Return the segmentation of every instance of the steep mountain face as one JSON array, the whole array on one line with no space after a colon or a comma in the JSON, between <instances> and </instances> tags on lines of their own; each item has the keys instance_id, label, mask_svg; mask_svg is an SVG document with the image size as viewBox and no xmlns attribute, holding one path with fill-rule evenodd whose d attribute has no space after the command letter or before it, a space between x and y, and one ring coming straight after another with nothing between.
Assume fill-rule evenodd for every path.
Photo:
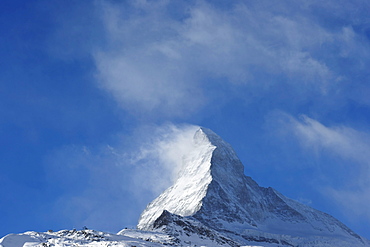
<instances>
[{"instance_id":1,"label":"steep mountain face","mask_svg":"<svg viewBox=\"0 0 370 247\"><path fill-rule=\"evenodd\" d=\"M244 168L231 146L210 130L201 127L194 135L194 149L183 160L183 168L175 184L162 193L159 197L149 204L140 217L137 229L146 230L154 230L159 228L157 220L165 210L171 214L181 216L183 220L188 217L199 222L205 227L212 229L224 234L227 238L236 239L241 243L247 243L251 241L264 242L271 244L302 245L311 243L313 241L320 244L327 243L329 247L334 241L339 242L341 246L365 246L365 240L330 215L324 213L290 199L273 189L261 187L249 177L244 175ZM169 231L163 223L161 227Z\"/></svg>"}]
</instances>

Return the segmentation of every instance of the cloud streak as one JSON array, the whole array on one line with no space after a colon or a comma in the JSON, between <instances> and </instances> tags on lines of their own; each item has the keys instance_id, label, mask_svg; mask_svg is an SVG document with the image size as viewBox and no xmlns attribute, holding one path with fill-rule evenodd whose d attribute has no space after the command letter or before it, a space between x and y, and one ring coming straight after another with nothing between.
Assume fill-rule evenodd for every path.
<instances>
[{"instance_id":1,"label":"cloud streak","mask_svg":"<svg viewBox=\"0 0 370 247\"><path fill-rule=\"evenodd\" d=\"M331 170L336 174L322 174L324 180L333 175L343 177L343 180L333 185L327 185L322 181L321 190L324 186L324 193L331 197L341 205L341 209L348 218L353 216L370 218L370 212L367 206L370 201L370 179L370 155L368 151L370 148L370 133L344 126L337 126L329 127L313 119L303 115L298 119L286 114L282 114L280 119L283 119L284 127L287 130L297 138L303 148L313 153L316 157L327 156L334 158L334 164L326 164L322 162L321 166L332 166Z\"/></svg>"},{"instance_id":2,"label":"cloud streak","mask_svg":"<svg viewBox=\"0 0 370 247\"><path fill-rule=\"evenodd\" d=\"M370 165L370 154L368 151L370 147L370 136L368 133L355 130L355 129L343 126L328 127L315 120L303 115L300 121L293 121L296 136L299 137L303 145L310 147L316 150L322 150L330 152L343 158L348 159L357 163L366 165Z\"/></svg>"}]
</instances>

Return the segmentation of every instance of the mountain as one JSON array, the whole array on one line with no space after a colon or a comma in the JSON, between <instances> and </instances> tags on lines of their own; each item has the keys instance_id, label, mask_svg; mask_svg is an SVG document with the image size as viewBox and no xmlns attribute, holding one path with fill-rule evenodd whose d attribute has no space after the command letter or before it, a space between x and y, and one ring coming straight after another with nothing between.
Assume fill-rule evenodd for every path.
<instances>
[{"instance_id":1,"label":"mountain","mask_svg":"<svg viewBox=\"0 0 370 247\"><path fill-rule=\"evenodd\" d=\"M46 233L28 232L21 234L10 234L0 240L0 246L4 247L17 246L263 246L267 247L288 246L313 246L317 247L336 246L370 246L369 241L361 237L335 218L331 216L288 198L272 188L261 187L251 178L244 175L244 167L231 146L210 130L205 128L200 128L195 132L192 151L183 157L183 165L176 182L148 205L141 215L136 229L125 229L116 234L107 233L90 230L67 230Z\"/></svg>"},{"instance_id":2,"label":"mountain","mask_svg":"<svg viewBox=\"0 0 370 247\"><path fill-rule=\"evenodd\" d=\"M178 215L184 220L191 219L200 223L205 227L214 230L239 243L246 244L253 242L269 244L297 246L311 246L319 244L323 246L331 246L335 243L341 246L361 246L366 245L366 241L338 220L331 216L288 198L272 188L262 188L251 178L244 175L244 168L231 146L210 130L205 128L200 128L194 135L194 150L183 158L183 168L176 183L169 188L146 207L139 220L138 229L145 230L155 230L167 224L158 224L158 218L165 212L165 217L170 218Z\"/></svg>"}]
</instances>

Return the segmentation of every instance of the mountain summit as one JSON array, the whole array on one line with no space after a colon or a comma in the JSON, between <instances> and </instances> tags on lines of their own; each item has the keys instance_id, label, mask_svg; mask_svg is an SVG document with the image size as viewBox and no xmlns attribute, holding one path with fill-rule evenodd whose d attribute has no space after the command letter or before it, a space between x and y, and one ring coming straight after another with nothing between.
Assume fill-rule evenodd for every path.
<instances>
[{"instance_id":1,"label":"mountain summit","mask_svg":"<svg viewBox=\"0 0 370 247\"><path fill-rule=\"evenodd\" d=\"M212 131L201 127L194 135L194 149L183 158L183 167L176 182L148 205L141 215L137 228L141 230L153 230L160 229L169 232L168 226L174 218L177 225L184 225L186 220L190 220L207 228L214 230L239 243L262 242L269 244L284 244L294 246L331 246L335 244L339 246L365 246L365 240L332 216L288 198L272 188L261 187L251 178L244 175L244 167L232 147Z\"/></svg>"},{"instance_id":2,"label":"mountain summit","mask_svg":"<svg viewBox=\"0 0 370 247\"><path fill-rule=\"evenodd\" d=\"M230 198L242 193L243 182L244 178L244 168L230 145L222 140L222 139L209 129L201 128L194 134L194 146L192 151L183 158L183 167L175 184L162 193L159 197L149 204L142 214L138 224L138 228L147 230L151 229L154 222L159 216L164 209L176 215L185 216L202 215L210 213L218 219L226 214L226 211L232 210L227 204L231 203L237 198ZM214 211L210 209L222 209L224 212L219 215L215 215L219 211Z\"/></svg>"},{"instance_id":3,"label":"mountain summit","mask_svg":"<svg viewBox=\"0 0 370 247\"><path fill-rule=\"evenodd\" d=\"M142 214L138 224L138 228L147 230L151 229L154 222L161 214L164 209L174 214L182 216L191 216L198 214L202 211L206 213L205 209L213 204L225 203L223 201L228 199L226 194L233 195L241 191L236 191L242 186L244 174L243 167L230 145L225 142L218 136L209 129L201 128L194 134L194 146L192 151L183 158L183 167L175 184L162 193L159 197L149 204ZM214 190L219 190L216 194L222 197L212 199L210 193L217 192ZM223 208L220 204L216 208Z\"/></svg>"}]
</instances>

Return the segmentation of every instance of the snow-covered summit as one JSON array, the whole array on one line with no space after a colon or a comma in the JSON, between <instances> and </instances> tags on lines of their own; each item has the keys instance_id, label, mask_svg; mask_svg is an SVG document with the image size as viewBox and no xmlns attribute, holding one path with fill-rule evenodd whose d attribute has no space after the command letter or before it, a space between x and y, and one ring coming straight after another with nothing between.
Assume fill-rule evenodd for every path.
<instances>
[{"instance_id":1,"label":"snow-covered summit","mask_svg":"<svg viewBox=\"0 0 370 247\"><path fill-rule=\"evenodd\" d=\"M290 199L273 189L261 187L251 178L244 175L244 167L232 147L212 131L205 128L199 128L194 135L194 149L183 158L183 166L178 179L174 184L148 205L142 214L137 227L143 230L155 230L155 222L165 210L172 214L197 220L206 227L222 232L234 239L239 237L239 242L246 242L254 240L269 239L277 244L288 243L292 245L305 243L310 241L327 242L331 239L340 239L341 246L350 246L354 243L358 246L364 246L365 240L333 217L329 215Z\"/></svg>"},{"instance_id":2,"label":"snow-covered summit","mask_svg":"<svg viewBox=\"0 0 370 247\"><path fill-rule=\"evenodd\" d=\"M161 214L163 210L182 216L190 216L195 214L202 208L203 202L212 181L214 185L218 181L222 181L224 188L229 190L233 188L238 189L243 184L244 168L231 146L223 140L211 130L204 128L199 128L196 132L193 139L193 150L184 157L182 157L183 161L183 167L175 184L169 188L150 204L142 214L138 224L138 229L151 229L151 225ZM238 191L233 192L238 194Z\"/></svg>"},{"instance_id":3,"label":"snow-covered summit","mask_svg":"<svg viewBox=\"0 0 370 247\"><path fill-rule=\"evenodd\" d=\"M195 133L194 137L193 150L185 157L183 157L183 167L175 184L162 193L159 197L149 204L139 219L138 228L147 230L152 228L154 222L162 213L164 209L174 214L182 216L189 216L194 214L199 211L202 205L202 200L206 194L208 186L212 180L211 171L211 165L212 153L216 147L209 139L216 140L218 138L207 129L206 132L210 133L208 136L205 132L205 128L201 128Z\"/></svg>"}]
</instances>

